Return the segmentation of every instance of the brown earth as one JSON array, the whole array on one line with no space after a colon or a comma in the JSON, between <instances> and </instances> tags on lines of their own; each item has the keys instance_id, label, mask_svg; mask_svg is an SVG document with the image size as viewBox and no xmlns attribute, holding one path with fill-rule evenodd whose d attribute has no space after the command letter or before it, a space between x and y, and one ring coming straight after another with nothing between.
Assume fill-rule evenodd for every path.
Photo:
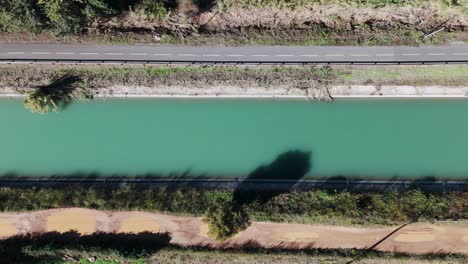
<instances>
[{"instance_id":1,"label":"brown earth","mask_svg":"<svg viewBox=\"0 0 468 264\"><path fill-rule=\"evenodd\" d=\"M209 237L207 227L203 222L201 217L184 217L137 211L123 212L106 212L94 210L77 208L68 208L20 213L0 213L0 237L7 237L15 234L40 233L53 231L62 232L73 230L86 234L93 232L129 233L150 232L166 232L170 234L172 244L185 246L193 245L230 248L253 242L264 248L278 247L287 248L355 248L359 249L370 248L398 227L354 227L282 223L254 222L245 230L229 240L222 242L217 241ZM468 256L468 223L435 224L423 223L415 223L401 229L374 248L380 251L412 253L458 253Z\"/></svg>"}]
</instances>

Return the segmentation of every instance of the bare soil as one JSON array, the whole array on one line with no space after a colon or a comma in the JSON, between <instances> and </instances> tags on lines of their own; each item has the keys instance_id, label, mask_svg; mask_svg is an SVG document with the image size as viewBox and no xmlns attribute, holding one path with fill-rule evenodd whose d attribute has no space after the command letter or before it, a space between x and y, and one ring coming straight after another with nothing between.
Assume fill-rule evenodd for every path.
<instances>
[{"instance_id":1,"label":"bare soil","mask_svg":"<svg viewBox=\"0 0 468 264\"><path fill-rule=\"evenodd\" d=\"M58 209L20 213L6 213L0 214L0 237L7 237L15 234L40 233L53 231L64 232L71 230L75 230L81 233L100 232L109 232L114 233L166 232L170 234L172 244L186 246L192 245L219 248L234 248L247 244L253 243L265 248L287 248L292 249L315 248L354 248L361 249L368 248L380 241L398 227L364 227L313 225L282 223L254 222L244 231L224 242L217 241L209 237L207 233L207 228L200 217L184 217L138 211L120 212L106 212L94 210L77 208ZM424 254L431 253L456 253L468 256L468 223L435 224L423 223L416 223L404 227L381 243L375 249L380 251Z\"/></svg>"}]
</instances>

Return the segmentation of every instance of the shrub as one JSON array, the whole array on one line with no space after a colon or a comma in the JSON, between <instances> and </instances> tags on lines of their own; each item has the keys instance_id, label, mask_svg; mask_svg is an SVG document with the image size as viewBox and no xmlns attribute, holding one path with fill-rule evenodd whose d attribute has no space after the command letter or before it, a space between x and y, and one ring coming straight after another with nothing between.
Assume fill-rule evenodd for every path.
<instances>
[{"instance_id":1,"label":"shrub","mask_svg":"<svg viewBox=\"0 0 468 264\"><path fill-rule=\"evenodd\" d=\"M38 32L42 24L40 21L40 17L37 12L30 0L0 0L0 31L9 32L20 32L24 31L29 32Z\"/></svg>"},{"instance_id":2,"label":"shrub","mask_svg":"<svg viewBox=\"0 0 468 264\"><path fill-rule=\"evenodd\" d=\"M242 206L233 201L224 200L220 198L215 200L211 206L207 209L204 220L208 224L209 228L209 234L215 238L220 240L224 240L247 228L249 224L249 219L247 214L244 210Z\"/></svg>"}]
</instances>

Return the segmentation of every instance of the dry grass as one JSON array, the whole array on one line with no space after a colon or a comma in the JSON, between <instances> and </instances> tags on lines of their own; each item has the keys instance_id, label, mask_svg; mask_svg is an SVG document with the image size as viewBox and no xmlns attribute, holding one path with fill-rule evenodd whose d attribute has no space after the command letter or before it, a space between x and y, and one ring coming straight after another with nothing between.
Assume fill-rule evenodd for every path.
<instances>
[{"instance_id":1,"label":"dry grass","mask_svg":"<svg viewBox=\"0 0 468 264\"><path fill-rule=\"evenodd\" d=\"M336 78L335 83L340 84L353 84L357 85L362 84L389 85L409 85L418 86L433 85L456 86L466 86L468 83L468 66L464 65L434 65L432 66L347 66L337 66L333 67Z\"/></svg>"},{"instance_id":2,"label":"dry grass","mask_svg":"<svg viewBox=\"0 0 468 264\"><path fill-rule=\"evenodd\" d=\"M112 66L59 66L43 65L39 67L31 66L1 65L0 70L0 87L9 87L26 91L35 86L45 85L66 74L79 77L84 87L96 90L116 85L157 87L162 86L184 86L196 89L222 85L229 86L252 87L267 88L277 86L284 86L294 88L310 89L333 84L339 84L360 85L364 84L387 85L402 85L425 86L433 85L456 86L464 86L468 84L468 65L396 66L336 66L330 67L260 66L249 67L243 66L236 67L232 66L191 66L183 67L157 66L153 67L129 66L116 67Z\"/></svg>"},{"instance_id":3,"label":"dry grass","mask_svg":"<svg viewBox=\"0 0 468 264\"><path fill-rule=\"evenodd\" d=\"M221 66L165 67L130 67L76 66L44 66L40 67L22 66L0 66L0 87L16 89L20 92L29 92L32 87L46 84L65 75L75 76L80 79L81 86L98 92L100 88L105 88L116 85L129 86L143 86L156 88L163 86L185 86L195 89L213 86L227 86L268 88L275 86L281 86L303 90L305 94L314 99L325 100L331 100L328 91L328 86L331 82L333 77L328 67L243 67Z\"/></svg>"},{"instance_id":4,"label":"dry grass","mask_svg":"<svg viewBox=\"0 0 468 264\"><path fill-rule=\"evenodd\" d=\"M87 29L85 35L57 36L49 33L35 34L0 34L0 42L24 42L33 41L37 42L138 43L212 44L236 45L253 44L278 45L405 45L438 44L454 41L468 41L468 33L466 29L468 25L468 9L465 0L459 0L459 5L452 4L452 0L407 0L403 1L371 0L298 0L294 1L282 0L224 0L214 1L215 6L203 9L193 4L193 1L183 0L176 9L164 11L162 16L153 16L138 10L122 12L112 17L98 17ZM442 23L446 31L438 33L431 39L423 39L422 36L431 31Z\"/></svg>"},{"instance_id":5,"label":"dry grass","mask_svg":"<svg viewBox=\"0 0 468 264\"><path fill-rule=\"evenodd\" d=\"M287 264L291 263L324 264L343 264L353 260L353 257L335 256L332 254L314 255L301 252L289 253L269 253L255 252L250 253L242 252L197 251L193 250L162 250L152 256L152 263L156 263L160 264L171 263L177 264L181 263L188 264L216 264L221 263L225 264L236 263L255 264L266 263ZM361 259L357 259L352 263L361 264L460 264L465 263L466 259L451 257L444 259L432 259L421 257L394 257L390 255L383 255L385 256L365 257Z\"/></svg>"}]
</instances>

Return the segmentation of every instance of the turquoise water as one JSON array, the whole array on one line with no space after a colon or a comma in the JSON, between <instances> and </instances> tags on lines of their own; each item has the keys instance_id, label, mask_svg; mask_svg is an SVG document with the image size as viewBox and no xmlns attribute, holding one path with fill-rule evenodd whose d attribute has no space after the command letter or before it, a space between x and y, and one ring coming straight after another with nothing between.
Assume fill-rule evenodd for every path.
<instances>
[{"instance_id":1,"label":"turquoise water","mask_svg":"<svg viewBox=\"0 0 468 264\"><path fill-rule=\"evenodd\" d=\"M74 103L61 112L44 115L33 114L24 109L20 100L2 99L0 103L0 170L1 174L14 173L18 175L41 175L83 173L116 174L127 175L185 173L208 176L244 176L259 166L271 163L280 154L294 149L311 153L308 176L325 177L334 176L385 177L415 177L436 176L442 178L465 178L468 174L468 100L339 100L332 103L313 103L296 100L208 100L162 99L102 100Z\"/></svg>"}]
</instances>

